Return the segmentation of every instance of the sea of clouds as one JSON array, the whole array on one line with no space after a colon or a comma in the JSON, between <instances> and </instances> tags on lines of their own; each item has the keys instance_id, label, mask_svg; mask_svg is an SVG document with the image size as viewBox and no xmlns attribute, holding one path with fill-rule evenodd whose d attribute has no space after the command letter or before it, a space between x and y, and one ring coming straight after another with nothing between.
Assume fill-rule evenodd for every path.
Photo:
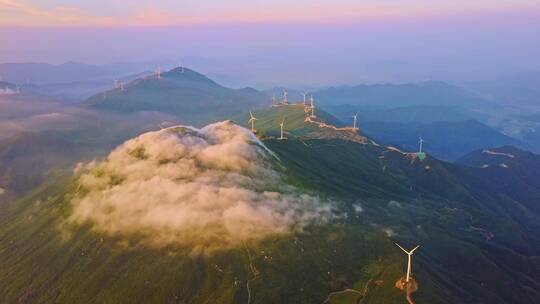
<instances>
[{"instance_id":1,"label":"sea of clouds","mask_svg":"<svg viewBox=\"0 0 540 304\"><path fill-rule=\"evenodd\" d=\"M209 125L201 129L179 126L143 134L126 142L111 152L105 160L80 166L79 188L78 193L72 201L73 211L68 220L75 223L91 223L94 230L116 236L136 235L149 244L157 246L176 244L188 246L198 253L240 245L244 242L259 240L269 235L284 234L302 230L307 225L326 222L333 217L332 203L322 201L317 197L303 193L298 189L286 183L281 173L276 169L277 157L262 144L250 131L229 121Z\"/></svg>"}]
</instances>

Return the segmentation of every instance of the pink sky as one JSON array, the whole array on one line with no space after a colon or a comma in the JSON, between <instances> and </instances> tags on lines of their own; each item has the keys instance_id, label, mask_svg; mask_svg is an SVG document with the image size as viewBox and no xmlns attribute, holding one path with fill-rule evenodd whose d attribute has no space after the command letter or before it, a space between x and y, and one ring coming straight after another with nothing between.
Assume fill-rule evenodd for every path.
<instances>
[{"instance_id":1,"label":"pink sky","mask_svg":"<svg viewBox=\"0 0 540 304\"><path fill-rule=\"evenodd\" d=\"M95 0L91 1L71 0L0 0L0 62L43 62L58 63L73 61L98 64L116 62L144 62L169 61L177 64L181 62L205 72L242 77L242 83L256 79L266 82L288 78L323 83L341 83L382 80L402 81L412 79L453 79L489 77L503 72L525 69L540 70L540 0L522 0L507 1L491 0L324 0L233 0L221 1L189 0Z\"/></svg>"},{"instance_id":2,"label":"pink sky","mask_svg":"<svg viewBox=\"0 0 540 304\"><path fill-rule=\"evenodd\" d=\"M91 1L71 0L0 0L0 26L133 26L200 25L231 23L260 23L277 22L295 23L299 22L334 23L369 21L388 21L412 18L419 18L465 14L486 14L512 12L529 12L533 10L540 10L540 2L533 0L516 0L512 1L490 0L357 0L336 0L332 1L312 0L298 0L294 1L278 0L231 0L225 1L191 0L177 1L167 0L157 1L135 0L95 0Z\"/></svg>"}]
</instances>

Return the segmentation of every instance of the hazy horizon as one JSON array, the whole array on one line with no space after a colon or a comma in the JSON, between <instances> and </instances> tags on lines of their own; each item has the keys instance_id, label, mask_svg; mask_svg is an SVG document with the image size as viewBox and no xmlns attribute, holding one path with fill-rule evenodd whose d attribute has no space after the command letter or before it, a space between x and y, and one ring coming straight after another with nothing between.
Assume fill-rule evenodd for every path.
<instances>
[{"instance_id":1,"label":"hazy horizon","mask_svg":"<svg viewBox=\"0 0 540 304\"><path fill-rule=\"evenodd\" d=\"M435 4L425 1L365 2L342 1L334 7L319 1L290 4L283 2L258 1L254 3L234 1L216 6L203 2L187 2L181 5L166 0L151 5L143 1L135 1L128 6L124 1L109 1L100 5L94 3L55 1L46 2L2 0L0 4L0 41L10 41L0 46L0 62L44 62L56 64L71 61L93 64L124 62L177 62L236 83L259 87L286 84L302 86L320 86L376 82L412 82L432 79L454 82L486 81L510 75L540 70L540 38L536 32L540 25L540 5L534 1L478 1L473 4L463 1L458 4L442 0Z\"/></svg>"}]
</instances>

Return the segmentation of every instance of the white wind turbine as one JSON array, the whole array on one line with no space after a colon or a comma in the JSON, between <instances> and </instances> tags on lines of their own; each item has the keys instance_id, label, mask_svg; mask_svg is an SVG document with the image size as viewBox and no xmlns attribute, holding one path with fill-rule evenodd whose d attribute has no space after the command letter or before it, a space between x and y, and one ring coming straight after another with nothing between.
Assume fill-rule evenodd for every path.
<instances>
[{"instance_id":1,"label":"white wind turbine","mask_svg":"<svg viewBox=\"0 0 540 304\"><path fill-rule=\"evenodd\" d=\"M157 79L161 79L161 69L159 65L156 71L157 77Z\"/></svg>"},{"instance_id":2,"label":"white wind turbine","mask_svg":"<svg viewBox=\"0 0 540 304\"><path fill-rule=\"evenodd\" d=\"M302 93L301 93L303 97L303 103L305 107L306 104L306 97L308 94L308 92L304 92Z\"/></svg>"},{"instance_id":3,"label":"white wind turbine","mask_svg":"<svg viewBox=\"0 0 540 304\"><path fill-rule=\"evenodd\" d=\"M288 102L288 93L285 89L283 92L283 103L287 104Z\"/></svg>"},{"instance_id":4,"label":"white wind turbine","mask_svg":"<svg viewBox=\"0 0 540 304\"><path fill-rule=\"evenodd\" d=\"M422 137L420 137L419 140L419 153L422 153L422 149L424 141Z\"/></svg>"},{"instance_id":5,"label":"white wind turbine","mask_svg":"<svg viewBox=\"0 0 540 304\"><path fill-rule=\"evenodd\" d=\"M249 118L248 123L251 123L251 130L254 134L256 131L254 127L254 124L255 120L259 120L255 117L254 116L250 110L249 112L250 116L250 120Z\"/></svg>"},{"instance_id":6,"label":"white wind turbine","mask_svg":"<svg viewBox=\"0 0 540 304\"><path fill-rule=\"evenodd\" d=\"M310 117L312 118L316 118L315 113L315 108L313 95L312 94L310 98L311 106L311 113Z\"/></svg>"},{"instance_id":7,"label":"white wind turbine","mask_svg":"<svg viewBox=\"0 0 540 304\"><path fill-rule=\"evenodd\" d=\"M353 129L355 130L358 128L356 127L357 121L357 117L358 113L357 112L354 116L353 114Z\"/></svg>"},{"instance_id":8,"label":"white wind turbine","mask_svg":"<svg viewBox=\"0 0 540 304\"><path fill-rule=\"evenodd\" d=\"M284 136L284 124L285 118L283 118L282 122L280 124L280 135L279 140L284 140L287 138L285 137Z\"/></svg>"},{"instance_id":9,"label":"white wind turbine","mask_svg":"<svg viewBox=\"0 0 540 304\"><path fill-rule=\"evenodd\" d=\"M396 243L395 243L401 250L407 254L408 258L407 271L406 278L406 282L409 282L411 270L411 261L414 251L420 247L420 245L416 246L416 247L409 251L406 251L403 247Z\"/></svg>"}]
</instances>

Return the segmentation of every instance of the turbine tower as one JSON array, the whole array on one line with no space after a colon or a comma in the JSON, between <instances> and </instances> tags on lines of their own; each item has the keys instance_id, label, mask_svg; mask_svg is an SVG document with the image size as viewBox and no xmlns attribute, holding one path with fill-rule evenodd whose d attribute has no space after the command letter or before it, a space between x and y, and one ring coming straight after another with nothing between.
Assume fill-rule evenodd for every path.
<instances>
[{"instance_id":1,"label":"turbine tower","mask_svg":"<svg viewBox=\"0 0 540 304\"><path fill-rule=\"evenodd\" d=\"M283 103L286 104L288 103L288 93L285 89L283 92Z\"/></svg>"},{"instance_id":2,"label":"turbine tower","mask_svg":"<svg viewBox=\"0 0 540 304\"><path fill-rule=\"evenodd\" d=\"M306 104L306 97L308 93L309 92L304 92L302 93L301 93L303 97L303 103L305 107Z\"/></svg>"},{"instance_id":3,"label":"turbine tower","mask_svg":"<svg viewBox=\"0 0 540 304\"><path fill-rule=\"evenodd\" d=\"M353 129L355 130L358 128L356 127L357 121L357 117L358 113L357 112L354 116L353 114Z\"/></svg>"},{"instance_id":4,"label":"turbine tower","mask_svg":"<svg viewBox=\"0 0 540 304\"><path fill-rule=\"evenodd\" d=\"M312 94L310 98L311 106L311 113L310 117L312 118L316 118L315 113L315 108L313 95Z\"/></svg>"},{"instance_id":5,"label":"turbine tower","mask_svg":"<svg viewBox=\"0 0 540 304\"><path fill-rule=\"evenodd\" d=\"M249 112L250 116L250 120L249 118L248 123L251 123L251 130L254 134L256 131L254 127L254 124L255 120L259 120L255 117L254 116L250 110Z\"/></svg>"},{"instance_id":6,"label":"turbine tower","mask_svg":"<svg viewBox=\"0 0 540 304\"><path fill-rule=\"evenodd\" d=\"M409 282L411 270L411 259L413 254L416 249L420 247L420 245L417 246L408 252L403 247L396 243L395 243L401 250L407 254L408 258L407 271L406 278L406 282Z\"/></svg>"},{"instance_id":7,"label":"turbine tower","mask_svg":"<svg viewBox=\"0 0 540 304\"><path fill-rule=\"evenodd\" d=\"M157 77L157 79L161 79L161 69L159 65L156 71Z\"/></svg>"},{"instance_id":8,"label":"turbine tower","mask_svg":"<svg viewBox=\"0 0 540 304\"><path fill-rule=\"evenodd\" d=\"M280 137L277 139L281 140L285 140L287 138L285 137L284 136L284 124L285 118L283 118L282 122L280 124Z\"/></svg>"},{"instance_id":9,"label":"turbine tower","mask_svg":"<svg viewBox=\"0 0 540 304\"><path fill-rule=\"evenodd\" d=\"M424 140L423 140L421 136L419 139L419 153L422 153L422 149Z\"/></svg>"}]
</instances>

